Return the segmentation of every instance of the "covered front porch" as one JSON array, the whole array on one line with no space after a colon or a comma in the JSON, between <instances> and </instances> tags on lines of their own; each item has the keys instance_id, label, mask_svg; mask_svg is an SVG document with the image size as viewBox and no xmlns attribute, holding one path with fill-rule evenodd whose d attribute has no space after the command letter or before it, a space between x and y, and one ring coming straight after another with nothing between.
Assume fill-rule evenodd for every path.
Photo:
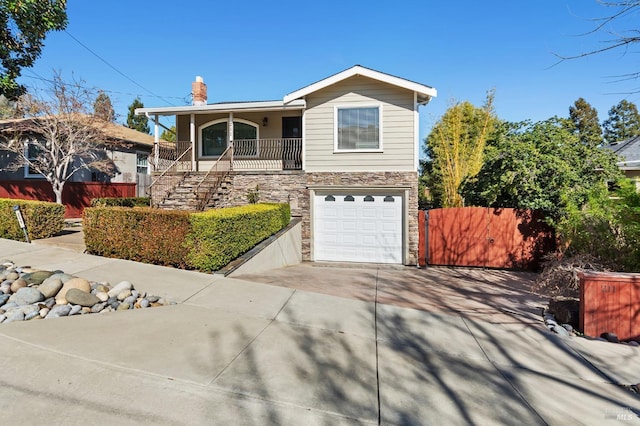
<instances>
[{"instance_id":1,"label":"covered front porch","mask_svg":"<svg viewBox=\"0 0 640 426\"><path fill-rule=\"evenodd\" d=\"M146 114L154 121L155 147L151 160L155 173L162 173L170 169L174 172L206 172L212 169L221 167L221 162L225 162L229 170L261 171L266 170L303 170L303 113L306 103L302 100L296 100L286 104L280 101L227 103L164 109L155 112L153 108L146 109ZM159 121L159 116L175 115L177 142L166 142L159 139L162 126Z\"/></svg>"},{"instance_id":2,"label":"covered front porch","mask_svg":"<svg viewBox=\"0 0 640 426\"><path fill-rule=\"evenodd\" d=\"M222 187L230 172L291 171L304 170L303 147L303 112L306 104L302 99L286 103L280 101L229 103L169 108L146 108L141 111L154 121L155 144L150 160L153 172L153 179L149 191L155 205L161 205L175 198L181 198L180 202L184 208L200 210L209 206L217 191ZM175 115L177 143L160 140L161 125L159 117Z\"/></svg>"}]
</instances>

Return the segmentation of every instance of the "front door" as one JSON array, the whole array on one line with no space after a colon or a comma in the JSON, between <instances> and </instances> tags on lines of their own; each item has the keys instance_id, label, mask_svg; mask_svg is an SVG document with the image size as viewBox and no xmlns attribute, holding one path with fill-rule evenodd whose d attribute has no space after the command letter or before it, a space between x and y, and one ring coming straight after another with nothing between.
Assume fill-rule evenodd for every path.
<instances>
[{"instance_id":1,"label":"front door","mask_svg":"<svg viewBox=\"0 0 640 426\"><path fill-rule=\"evenodd\" d=\"M298 116L299 117L282 117L282 139L291 138L302 138L302 117Z\"/></svg>"}]
</instances>

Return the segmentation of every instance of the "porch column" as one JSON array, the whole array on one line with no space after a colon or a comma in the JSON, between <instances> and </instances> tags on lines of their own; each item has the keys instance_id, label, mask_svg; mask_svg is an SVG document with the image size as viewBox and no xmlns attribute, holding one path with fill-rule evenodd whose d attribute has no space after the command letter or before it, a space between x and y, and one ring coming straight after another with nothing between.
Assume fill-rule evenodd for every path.
<instances>
[{"instance_id":1,"label":"porch column","mask_svg":"<svg viewBox=\"0 0 640 426\"><path fill-rule=\"evenodd\" d=\"M227 148L233 140L234 129L233 120L234 116L232 111L229 114L228 125L227 144Z\"/></svg>"},{"instance_id":2,"label":"porch column","mask_svg":"<svg viewBox=\"0 0 640 426\"><path fill-rule=\"evenodd\" d=\"M197 170L196 155L196 148L197 150L196 141L196 137L195 118L195 114L191 113L190 116L190 132L191 154L191 170Z\"/></svg>"},{"instance_id":3,"label":"porch column","mask_svg":"<svg viewBox=\"0 0 640 426\"><path fill-rule=\"evenodd\" d=\"M157 171L159 163L159 143L160 139L159 126L159 119L157 114L155 114L153 119L154 123L154 149L155 153L154 154L154 167Z\"/></svg>"}]
</instances>

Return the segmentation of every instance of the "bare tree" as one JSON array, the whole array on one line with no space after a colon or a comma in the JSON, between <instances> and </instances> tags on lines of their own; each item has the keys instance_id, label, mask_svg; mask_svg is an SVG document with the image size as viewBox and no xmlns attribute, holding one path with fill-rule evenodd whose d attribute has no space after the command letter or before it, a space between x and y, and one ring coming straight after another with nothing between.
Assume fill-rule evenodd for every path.
<instances>
[{"instance_id":1,"label":"bare tree","mask_svg":"<svg viewBox=\"0 0 640 426\"><path fill-rule=\"evenodd\" d=\"M568 56L556 54L560 61L580 58L618 49L622 49L626 52L634 45L640 41L640 30L635 28L620 30L615 29L613 26L616 22L623 21L629 17L630 22L634 20L632 16L640 12L640 0L618 1L611 1L595 0L604 7L611 8L613 12L603 17L592 19L596 26L584 36L599 33L606 33L611 37L604 41L603 47L590 50L577 54ZM619 80L632 80L640 77L640 70L618 76Z\"/></svg>"},{"instance_id":2,"label":"bare tree","mask_svg":"<svg viewBox=\"0 0 640 426\"><path fill-rule=\"evenodd\" d=\"M91 112L95 93L78 83L68 84L63 81L57 73L40 96L29 94L22 96L17 103L17 108L23 114L23 118L1 122L0 135L0 149L8 151L12 154L13 159L3 167L4 170L15 171L27 166L31 173L42 175L51 185L56 198L56 202L61 204L64 185L79 170L90 169L106 173L113 176L116 170L115 164L107 157L107 148L111 148L120 143L103 132L106 122L95 117Z\"/></svg>"}]
</instances>

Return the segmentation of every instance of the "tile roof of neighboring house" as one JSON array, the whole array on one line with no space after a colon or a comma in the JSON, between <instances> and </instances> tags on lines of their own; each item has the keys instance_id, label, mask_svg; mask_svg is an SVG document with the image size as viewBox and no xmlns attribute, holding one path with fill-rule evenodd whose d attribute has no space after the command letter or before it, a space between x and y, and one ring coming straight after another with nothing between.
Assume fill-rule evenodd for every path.
<instances>
[{"instance_id":1,"label":"tile roof of neighboring house","mask_svg":"<svg viewBox=\"0 0 640 426\"><path fill-rule=\"evenodd\" d=\"M97 121L93 120L92 123L99 127L107 136L121 141L144 146L152 147L154 143L154 138L152 135L146 134L119 124L101 121ZM0 128L5 128L10 127L14 124L23 122L32 119L30 118L17 118L11 119L0 120Z\"/></svg>"},{"instance_id":2,"label":"tile roof of neighboring house","mask_svg":"<svg viewBox=\"0 0 640 426\"><path fill-rule=\"evenodd\" d=\"M603 145L603 148L610 149L624 160L618 163L619 166L624 169L640 169L640 135L614 144Z\"/></svg>"}]
</instances>

